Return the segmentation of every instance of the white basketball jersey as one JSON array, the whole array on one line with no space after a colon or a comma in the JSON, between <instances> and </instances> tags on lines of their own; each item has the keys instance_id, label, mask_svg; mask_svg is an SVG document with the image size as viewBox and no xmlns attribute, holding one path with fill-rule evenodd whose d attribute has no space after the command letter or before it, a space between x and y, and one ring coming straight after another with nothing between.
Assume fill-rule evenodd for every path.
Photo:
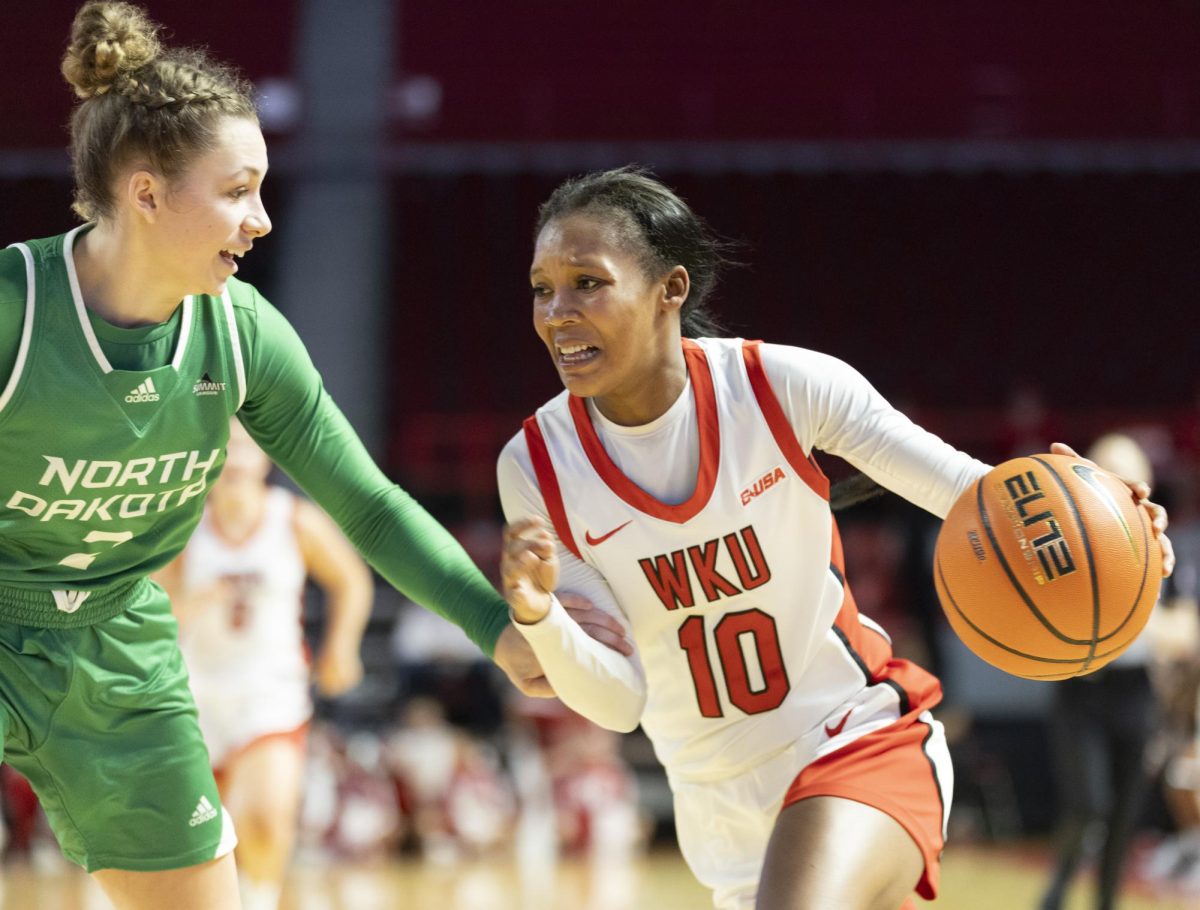
<instances>
[{"instance_id":1,"label":"white basketball jersey","mask_svg":"<svg viewBox=\"0 0 1200 910\"><path fill-rule=\"evenodd\" d=\"M210 505L186 548L183 566L183 584L190 589L206 588L221 579L228 579L237 595L232 602L207 606L181 626L180 643L194 683L236 687L254 680L297 680L306 690L308 671L301 621L301 610L306 571L293 526L296 498L283 488L273 487L268 492L262 523L246 541L234 544L222 537L215 526Z\"/></svg>"},{"instance_id":2,"label":"white basketball jersey","mask_svg":"<svg viewBox=\"0 0 1200 910\"><path fill-rule=\"evenodd\" d=\"M841 545L828 503L829 482L800 445L762 370L759 344L732 339L685 341L685 356L695 400L700 440L700 465L694 494L679 504L662 503L629 480L612 462L595 431L584 400L562 393L525 422L525 437L543 498L561 542L604 577L629 620L646 676L648 697L641 722L661 761L675 776L725 775L758 763L807 734L841 732L831 718L857 705L893 698L900 714L940 699L938 680L914 665L893 658L889 641L879 626L860 618L845 581Z\"/></svg>"}]
</instances>

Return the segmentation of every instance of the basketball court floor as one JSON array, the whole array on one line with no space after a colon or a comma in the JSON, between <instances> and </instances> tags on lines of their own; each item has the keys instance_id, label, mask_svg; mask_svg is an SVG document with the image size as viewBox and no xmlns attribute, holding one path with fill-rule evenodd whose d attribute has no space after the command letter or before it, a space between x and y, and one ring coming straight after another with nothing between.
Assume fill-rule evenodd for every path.
<instances>
[{"instance_id":1,"label":"basketball court floor","mask_svg":"<svg viewBox=\"0 0 1200 910\"><path fill-rule=\"evenodd\" d=\"M290 877L281 910L703 910L710 905L707 893L694 882L678 855L670 848L659 848L633 863L592 866L585 862L569 861L523 872L511 861L478 861L439 866L414 861L341 864L300 858ZM967 847L949 851L945 861L942 897L934 904L918 904L941 910L1035 910L1048 867L1045 851L1035 846L996 848ZM85 875L64 865L40 872L24 862L4 867L0 910L108 910L107 902ZM1155 894L1136 881L1120 904L1121 910L1198 910L1200 893ZM1090 910L1094 906L1090 881L1084 877L1065 910Z\"/></svg>"}]
</instances>

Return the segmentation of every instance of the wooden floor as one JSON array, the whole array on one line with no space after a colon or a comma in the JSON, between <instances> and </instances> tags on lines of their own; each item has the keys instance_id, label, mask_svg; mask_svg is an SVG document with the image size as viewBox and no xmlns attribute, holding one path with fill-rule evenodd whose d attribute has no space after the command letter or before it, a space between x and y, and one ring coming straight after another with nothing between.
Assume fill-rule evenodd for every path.
<instances>
[{"instance_id":1,"label":"wooden floor","mask_svg":"<svg viewBox=\"0 0 1200 910\"><path fill-rule=\"evenodd\" d=\"M585 863L569 862L523 874L513 863L496 861L437 866L413 862L381 863L354 865L306 861L297 863L284 896L282 910L702 910L710 906L708 894L694 882L683 863L672 850L659 850L632 865L592 868ZM947 853L940 899L932 906L940 910L1035 910L1048 867L1044 853L1033 846L1000 849L962 848ZM84 874L62 866L38 872L25 863L4 867L0 910L106 910L108 904ZM1198 910L1200 893L1156 895L1135 882L1120 904L1121 910ZM1082 879L1066 910L1091 910L1091 884Z\"/></svg>"}]
</instances>

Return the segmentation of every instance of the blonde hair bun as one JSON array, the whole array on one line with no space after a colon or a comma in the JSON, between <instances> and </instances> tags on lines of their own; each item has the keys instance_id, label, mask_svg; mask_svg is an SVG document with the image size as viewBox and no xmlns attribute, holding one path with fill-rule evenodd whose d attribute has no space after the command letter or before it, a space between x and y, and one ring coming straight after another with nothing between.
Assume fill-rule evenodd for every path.
<instances>
[{"instance_id":1,"label":"blonde hair bun","mask_svg":"<svg viewBox=\"0 0 1200 910\"><path fill-rule=\"evenodd\" d=\"M142 9L129 3L106 0L92 0L79 9L72 25L69 45L62 62L61 72L79 97L85 99L108 92L119 77L137 70L154 61L162 49L157 36L158 28Z\"/></svg>"}]
</instances>

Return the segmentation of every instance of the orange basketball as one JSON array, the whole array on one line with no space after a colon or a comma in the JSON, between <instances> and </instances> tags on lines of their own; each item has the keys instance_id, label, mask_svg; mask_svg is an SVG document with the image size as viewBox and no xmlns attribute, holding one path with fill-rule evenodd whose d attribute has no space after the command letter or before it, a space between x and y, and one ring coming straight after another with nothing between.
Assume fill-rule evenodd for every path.
<instances>
[{"instance_id":1,"label":"orange basketball","mask_svg":"<svg viewBox=\"0 0 1200 910\"><path fill-rule=\"evenodd\" d=\"M935 547L934 574L937 593L950 624L966 645L982 659L1012 674L1030 679L1057 680L1093 672L1113 660L1132 643L1144 626L1157 599L1161 578L1162 553L1146 510L1138 506L1128 486L1117 477L1077 458L1047 454L1013 459L994 468L961 496L945 519Z\"/></svg>"}]
</instances>

